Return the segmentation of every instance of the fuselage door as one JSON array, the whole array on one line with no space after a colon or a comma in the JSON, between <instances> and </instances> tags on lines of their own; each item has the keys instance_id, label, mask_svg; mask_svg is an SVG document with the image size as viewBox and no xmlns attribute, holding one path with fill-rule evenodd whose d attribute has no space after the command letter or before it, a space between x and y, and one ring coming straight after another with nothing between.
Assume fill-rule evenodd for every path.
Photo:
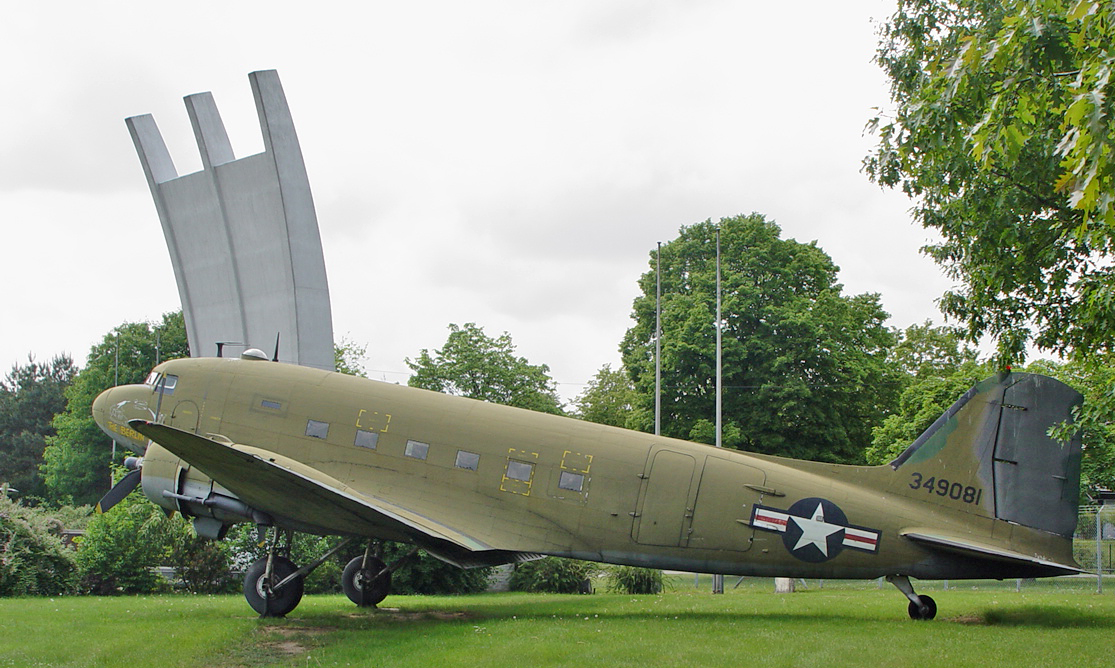
<instances>
[{"instance_id":1,"label":"fuselage door","mask_svg":"<svg viewBox=\"0 0 1115 668\"><path fill-rule=\"evenodd\" d=\"M642 493L633 524L633 538L638 543L647 545L678 546L686 535L692 512L691 490L696 459L687 454L662 449L652 453L648 461Z\"/></svg>"},{"instance_id":2,"label":"fuselage door","mask_svg":"<svg viewBox=\"0 0 1115 668\"><path fill-rule=\"evenodd\" d=\"M701 474L691 529L687 546L692 548L743 551L750 549L754 530L750 523L751 506L760 501L760 491L766 480L765 472L755 467L716 456L708 456Z\"/></svg>"}]
</instances>

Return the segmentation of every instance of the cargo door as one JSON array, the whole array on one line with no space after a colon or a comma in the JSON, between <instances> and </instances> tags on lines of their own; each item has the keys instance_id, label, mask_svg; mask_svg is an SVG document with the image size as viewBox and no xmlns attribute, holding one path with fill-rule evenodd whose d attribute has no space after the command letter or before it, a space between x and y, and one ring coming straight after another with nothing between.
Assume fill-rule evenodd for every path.
<instances>
[{"instance_id":1,"label":"cargo door","mask_svg":"<svg viewBox=\"0 0 1115 668\"><path fill-rule=\"evenodd\" d=\"M679 546L687 530L692 511L690 496L696 461L692 456L663 449L653 453L649 457L639 504L633 524L633 539L641 545Z\"/></svg>"}]
</instances>

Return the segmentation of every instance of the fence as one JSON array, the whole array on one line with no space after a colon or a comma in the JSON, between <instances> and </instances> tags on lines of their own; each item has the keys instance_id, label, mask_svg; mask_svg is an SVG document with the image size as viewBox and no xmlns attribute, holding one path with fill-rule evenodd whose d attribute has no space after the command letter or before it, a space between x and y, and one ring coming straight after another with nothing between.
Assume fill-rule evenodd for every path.
<instances>
[{"instance_id":1,"label":"fence","mask_svg":"<svg viewBox=\"0 0 1115 668\"><path fill-rule=\"evenodd\" d=\"M1096 574L1096 584L1097 592L1102 592L1103 582L1101 575L1115 573L1115 506L1102 505L1080 507L1077 529L1073 540L1074 557L1081 568Z\"/></svg>"}]
</instances>

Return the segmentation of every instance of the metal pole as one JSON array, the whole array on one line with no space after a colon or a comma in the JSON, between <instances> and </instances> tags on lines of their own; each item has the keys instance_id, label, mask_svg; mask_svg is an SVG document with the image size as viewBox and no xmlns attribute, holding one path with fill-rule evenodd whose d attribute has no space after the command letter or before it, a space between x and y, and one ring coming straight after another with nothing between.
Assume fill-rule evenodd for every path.
<instances>
[{"instance_id":1,"label":"metal pole","mask_svg":"<svg viewBox=\"0 0 1115 668\"><path fill-rule=\"evenodd\" d=\"M722 367L721 296L720 249L720 230L717 226L716 233L716 369L715 428L715 447L722 447Z\"/></svg>"},{"instance_id":2,"label":"metal pole","mask_svg":"<svg viewBox=\"0 0 1115 668\"><path fill-rule=\"evenodd\" d=\"M656 316L655 341L655 435L660 436L661 410L661 245L658 241L656 257Z\"/></svg>"},{"instance_id":3,"label":"metal pole","mask_svg":"<svg viewBox=\"0 0 1115 668\"><path fill-rule=\"evenodd\" d=\"M722 447L722 338L721 313L720 230L717 226L716 233L716 380L715 417L715 444L717 448ZM713 574L712 594L724 594L724 576L720 574Z\"/></svg>"},{"instance_id":4,"label":"metal pole","mask_svg":"<svg viewBox=\"0 0 1115 668\"><path fill-rule=\"evenodd\" d=\"M120 336L117 330L115 340L114 367L114 387L119 385L119 358ZM115 460L116 448L116 443L113 438L109 465L110 489L115 486L114 472L112 465Z\"/></svg>"},{"instance_id":5,"label":"metal pole","mask_svg":"<svg viewBox=\"0 0 1115 668\"><path fill-rule=\"evenodd\" d=\"M1096 558L1097 594L1102 594L1103 585L1102 578L1102 546L1101 542L1102 534L1102 522L1101 518L1102 514L1103 506L1099 506L1096 510L1096 532L1095 536L1096 554Z\"/></svg>"}]
</instances>

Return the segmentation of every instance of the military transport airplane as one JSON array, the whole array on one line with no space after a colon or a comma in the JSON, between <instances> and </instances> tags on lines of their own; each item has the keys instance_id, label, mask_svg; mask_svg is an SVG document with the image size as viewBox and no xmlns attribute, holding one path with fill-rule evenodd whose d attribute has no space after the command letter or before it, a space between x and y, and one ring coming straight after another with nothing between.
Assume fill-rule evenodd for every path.
<instances>
[{"instance_id":1,"label":"military transport airplane","mask_svg":"<svg viewBox=\"0 0 1115 668\"><path fill-rule=\"evenodd\" d=\"M1080 572L1071 555L1079 492L1080 442L1059 443L1046 435L1050 427L1069 419L1081 395L1050 377L1010 372L988 379L965 394L895 461L879 467L836 465L739 452L272 361L256 349L236 359L199 358L168 361L156 366L145 383L107 389L93 404L95 420L117 442L145 455L131 463L134 470L101 501L105 510L138 485L152 502L190 518L199 535L220 540L232 523L249 522L270 529L269 554L248 568L243 585L248 603L262 615L286 615L299 603L305 575L321 562L298 568L288 557L292 531L369 539L368 549L343 570L344 591L357 605L375 605L387 594L392 569L374 551L375 540L405 541L462 568L507 563L551 555L608 563L737 575L863 579L885 577L907 596L912 619L932 619L936 602L915 592L908 578L939 579L1040 577Z\"/></svg>"}]
</instances>

